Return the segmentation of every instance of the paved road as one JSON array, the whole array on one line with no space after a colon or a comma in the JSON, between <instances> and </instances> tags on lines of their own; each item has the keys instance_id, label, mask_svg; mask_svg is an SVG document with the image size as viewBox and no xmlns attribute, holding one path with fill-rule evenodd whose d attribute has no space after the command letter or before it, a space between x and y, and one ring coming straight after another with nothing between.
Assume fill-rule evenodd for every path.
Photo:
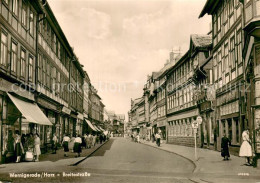
<instances>
[{"instance_id":1,"label":"paved road","mask_svg":"<svg viewBox=\"0 0 260 183\"><path fill-rule=\"evenodd\" d=\"M195 166L191 161L174 154L163 151L141 144L134 143L122 138L114 138L109 141L91 156L76 166L69 166L64 161L64 167L61 163L53 162L48 162L37 165L38 164L31 164L32 166L30 169L30 164L26 164L26 168L19 167L13 172L30 173L38 173L42 178L10 178L9 174L0 174L0 180L19 182L97 182L101 183L106 182L150 182L181 182L185 183L191 182L189 178L194 170ZM76 173L82 173L83 177L71 177L69 172ZM52 176L53 173L55 177L47 177ZM65 172L67 176L63 176Z\"/></svg>"},{"instance_id":2,"label":"paved road","mask_svg":"<svg viewBox=\"0 0 260 183\"><path fill-rule=\"evenodd\" d=\"M74 163L82 159L75 160L75 158L63 159L53 162L50 161L34 163L25 163L9 165L4 168L4 166L0 166L0 181L5 180L15 182L66 182L111 183L117 182L124 183L142 183L162 183L166 182L177 183L186 183L197 182L201 183L224 182L256 182L258 181L243 176L238 178L237 175L223 175L204 173L194 173L195 165L189 160L178 155L161 150L147 145L135 143L122 138L115 138L110 140L91 156L75 166L71 166L73 161ZM10 178L9 172L23 173L27 173L31 175L37 173L41 178Z\"/></svg>"}]
</instances>

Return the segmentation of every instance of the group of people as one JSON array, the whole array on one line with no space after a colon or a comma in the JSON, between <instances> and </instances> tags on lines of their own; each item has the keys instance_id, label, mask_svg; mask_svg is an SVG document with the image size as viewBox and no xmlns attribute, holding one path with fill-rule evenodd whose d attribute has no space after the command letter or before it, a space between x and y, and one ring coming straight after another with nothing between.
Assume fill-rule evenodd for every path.
<instances>
[{"instance_id":1,"label":"group of people","mask_svg":"<svg viewBox=\"0 0 260 183\"><path fill-rule=\"evenodd\" d=\"M25 135L24 133L21 137L19 130L17 130L15 131L14 140L14 147L16 158L16 163L22 162L20 161L22 160L39 161L39 155L41 154L40 145L40 139L38 134L37 133L33 134L32 133Z\"/></svg>"},{"instance_id":2,"label":"group of people","mask_svg":"<svg viewBox=\"0 0 260 183\"><path fill-rule=\"evenodd\" d=\"M66 134L63 138L62 145L64 149L64 156L67 157L68 157L68 153L70 150L69 145L72 144L73 144L73 146L71 150L72 152L76 153L75 157L80 157L80 153L82 152L82 148L86 148L85 149L93 147L98 143L102 144L102 143L106 141L109 137L103 134L96 135L94 134L86 134L83 136L77 135L77 137L70 137L69 134Z\"/></svg>"},{"instance_id":3,"label":"group of people","mask_svg":"<svg viewBox=\"0 0 260 183\"><path fill-rule=\"evenodd\" d=\"M138 133L136 134L131 134L131 138L133 142L141 143L140 142L140 141L142 138L144 142L144 140L149 140L148 136L150 135L148 134L142 136ZM159 147L161 143L160 140L161 142L161 132L157 132L155 135L153 132L152 137L152 142L156 141L157 146Z\"/></svg>"},{"instance_id":4,"label":"group of people","mask_svg":"<svg viewBox=\"0 0 260 183\"><path fill-rule=\"evenodd\" d=\"M242 139L243 141L240 147L239 156L241 157L245 157L246 161L246 165L250 166L251 164L250 159L253 155L252 150L251 141L249 137L249 131L247 128L242 134ZM224 159L222 160L229 160L230 156L229 149L230 144L231 146L231 142L229 138L224 134L221 141L221 155Z\"/></svg>"}]
</instances>

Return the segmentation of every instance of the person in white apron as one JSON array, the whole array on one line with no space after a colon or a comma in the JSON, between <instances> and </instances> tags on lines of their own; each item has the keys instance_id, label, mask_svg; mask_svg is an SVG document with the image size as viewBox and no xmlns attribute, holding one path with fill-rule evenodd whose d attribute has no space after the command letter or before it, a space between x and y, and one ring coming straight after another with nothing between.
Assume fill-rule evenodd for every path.
<instances>
[{"instance_id":1,"label":"person in white apron","mask_svg":"<svg viewBox=\"0 0 260 183\"><path fill-rule=\"evenodd\" d=\"M249 137L249 131L248 129L246 130L242 133L242 139L243 141L240 148L239 156L241 157L245 157L246 159L246 165L251 165L250 161L250 157L251 158L253 154L252 155L252 150L251 141Z\"/></svg>"}]
</instances>

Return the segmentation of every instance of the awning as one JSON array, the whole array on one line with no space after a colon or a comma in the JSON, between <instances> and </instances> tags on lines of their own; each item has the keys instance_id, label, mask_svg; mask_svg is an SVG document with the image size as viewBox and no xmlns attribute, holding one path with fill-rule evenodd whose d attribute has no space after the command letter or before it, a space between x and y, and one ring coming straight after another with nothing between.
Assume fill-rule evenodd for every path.
<instances>
[{"instance_id":1,"label":"awning","mask_svg":"<svg viewBox=\"0 0 260 183\"><path fill-rule=\"evenodd\" d=\"M23 117L25 117L28 122L33 123L39 124L42 125L53 125L49 120L44 114L41 110L36 103L32 103L24 101L8 93L7 94L19 111L22 113Z\"/></svg>"},{"instance_id":2,"label":"awning","mask_svg":"<svg viewBox=\"0 0 260 183\"><path fill-rule=\"evenodd\" d=\"M100 130L100 131L104 132L105 130L99 126L97 126Z\"/></svg>"},{"instance_id":3,"label":"awning","mask_svg":"<svg viewBox=\"0 0 260 183\"><path fill-rule=\"evenodd\" d=\"M95 131L97 131L95 127L93 126L89 120L85 119L85 120L90 128Z\"/></svg>"},{"instance_id":4,"label":"awning","mask_svg":"<svg viewBox=\"0 0 260 183\"><path fill-rule=\"evenodd\" d=\"M95 126L96 131L100 131L100 130L97 126L93 124L94 128Z\"/></svg>"}]
</instances>

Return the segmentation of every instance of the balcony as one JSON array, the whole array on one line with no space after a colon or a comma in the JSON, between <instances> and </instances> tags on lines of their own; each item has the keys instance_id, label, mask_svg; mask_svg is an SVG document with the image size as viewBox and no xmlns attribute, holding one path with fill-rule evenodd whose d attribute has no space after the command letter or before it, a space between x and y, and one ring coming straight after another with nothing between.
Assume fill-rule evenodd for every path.
<instances>
[{"instance_id":1,"label":"balcony","mask_svg":"<svg viewBox=\"0 0 260 183\"><path fill-rule=\"evenodd\" d=\"M245 25L245 30L249 35L257 37L260 37L259 34L260 36L260 0L248 0L246 1L245 2L245 6L244 4L245 10L245 19L244 17Z\"/></svg>"}]
</instances>

